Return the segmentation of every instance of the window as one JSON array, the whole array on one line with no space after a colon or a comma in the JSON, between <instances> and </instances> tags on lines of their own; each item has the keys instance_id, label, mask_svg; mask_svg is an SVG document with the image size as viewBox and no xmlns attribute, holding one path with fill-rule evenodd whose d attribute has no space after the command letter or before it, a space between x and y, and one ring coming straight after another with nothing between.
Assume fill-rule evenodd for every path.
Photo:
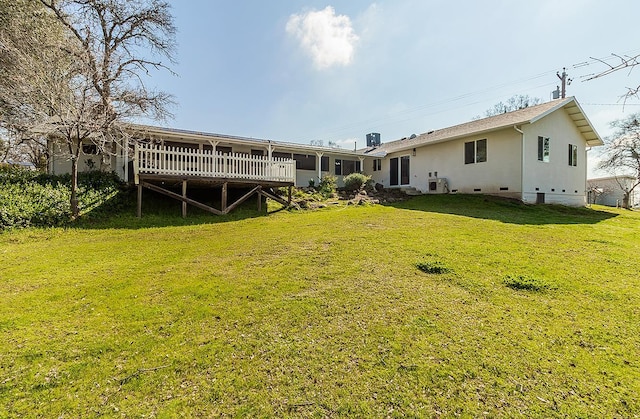
<instances>
[{"instance_id":1,"label":"window","mask_svg":"<svg viewBox=\"0 0 640 419\"><path fill-rule=\"evenodd\" d=\"M272 156L273 158L286 159L291 159L292 157L291 153L275 152L276 151L272 152Z\"/></svg>"},{"instance_id":2,"label":"window","mask_svg":"<svg viewBox=\"0 0 640 419\"><path fill-rule=\"evenodd\" d=\"M251 156L264 156L264 150L256 149L251 149Z\"/></svg>"},{"instance_id":3,"label":"window","mask_svg":"<svg viewBox=\"0 0 640 419\"><path fill-rule=\"evenodd\" d=\"M296 169L303 170L316 170L316 157L317 156L313 155L293 154L293 158L296 162Z\"/></svg>"},{"instance_id":4,"label":"window","mask_svg":"<svg viewBox=\"0 0 640 419\"><path fill-rule=\"evenodd\" d=\"M465 164L470 164L483 162L487 162L487 142L486 138L481 140L473 141L465 143Z\"/></svg>"},{"instance_id":5,"label":"window","mask_svg":"<svg viewBox=\"0 0 640 419\"><path fill-rule=\"evenodd\" d=\"M568 144L568 162L569 166L577 166L577 160L578 156L577 145Z\"/></svg>"},{"instance_id":6,"label":"window","mask_svg":"<svg viewBox=\"0 0 640 419\"><path fill-rule=\"evenodd\" d=\"M321 159L321 171L326 172L330 171L329 170L329 157L327 156L322 156Z\"/></svg>"},{"instance_id":7,"label":"window","mask_svg":"<svg viewBox=\"0 0 640 419\"><path fill-rule=\"evenodd\" d=\"M345 176L355 172L359 172L361 170L359 161L347 160L335 159L335 175L343 175Z\"/></svg>"},{"instance_id":8,"label":"window","mask_svg":"<svg viewBox=\"0 0 640 419\"><path fill-rule=\"evenodd\" d=\"M82 147L82 152L87 155L96 155L98 154L97 145L95 144L83 144Z\"/></svg>"},{"instance_id":9,"label":"window","mask_svg":"<svg viewBox=\"0 0 640 419\"><path fill-rule=\"evenodd\" d=\"M216 152L220 154L228 155L232 154L232 147L218 146L216 146Z\"/></svg>"},{"instance_id":10,"label":"window","mask_svg":"<svg viewBox=\"0 0 640 419\"><path fill-rule=\"evenodd\" d=\"M547 162L549 162L550 150L550 141L548 137L546 137L538 136L538 161Z\"/></svg>"},{"instance_id":11,"label":"window","mask_svg":"<svg viewBox=\"0 0 640 419\"><path fill-rule=\"evenodd\" d=\"M374 159L373 162L373 171L380 171L381 169L381 159Z\"/></svg>"}]
</instances>

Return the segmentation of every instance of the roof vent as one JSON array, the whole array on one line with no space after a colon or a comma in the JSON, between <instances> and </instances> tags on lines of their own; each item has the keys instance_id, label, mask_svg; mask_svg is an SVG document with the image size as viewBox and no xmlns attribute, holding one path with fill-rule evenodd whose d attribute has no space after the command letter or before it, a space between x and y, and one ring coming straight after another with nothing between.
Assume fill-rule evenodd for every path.
<instances>
[{"instance_id":1,"label":"roof vent","mask_svg":"<svg viewBox=\"0 0 640 419\"><path fill-rule=\"evenodd\" d=\"M412 134L409 138L409 139L413 139L417 137L417 135L416 134Z\"/></svg>"},{"instance_id":2,"label":"roof vent","mask_svg":"<svg viewBox=\"0 0 640 419\"><path fill-rule=\"evenodd\" d=\"M432 130L430 131L427 132L428 135L434 133L434 130Z\"/></svg>"}]
</instances>

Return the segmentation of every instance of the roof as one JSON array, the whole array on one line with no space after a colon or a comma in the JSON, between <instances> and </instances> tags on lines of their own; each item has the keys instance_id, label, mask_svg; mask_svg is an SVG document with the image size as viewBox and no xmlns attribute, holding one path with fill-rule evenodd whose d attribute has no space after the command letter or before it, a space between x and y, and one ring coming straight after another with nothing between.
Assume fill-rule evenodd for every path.
<instances>
[{"instance_id":1,"label":"roof","mask_svg":"<svg viewBox=\"0 0 640 419\"><path fill-rule=\"evenodd\" d=\"M383 156L389 153L414 148L428 144L437 143L490 132L510 127L533 123L562 108L566 111L584 137L589 146L596 146L605 144L597 133L574 97L564 99L560 99L502 114L469 122L462 124L421 134L413 138L407 138L386 143L376 148L365 151L368 155Z\"/></svg>"},{"instance_id":2,"label":"roof","mask_svg":"<svg viewBox=\"0 0 640 419\"><path fill-rule=\"evenodd\" d=\"M638 178L632 175L627 174L623 174L623 175L604 177L595 178L591 178L587 179L587 182L599 182L617 180L623 180L623 179L635 181L639 179Z\"/></svg>"},{"instance_id":3,"label":"roof","mask_svg":"<svg viewBox=\"0 0 640 419\"><path fill-rule=\"evenodd\" d=\"M148 137L155 137L167 140L182 141L186 140L198 143L206 143L210 141L217 141L225 143L238 144L260 147L267 147L270 145L276 148L297 151L304 153L318 152L323 153L328 153L340 155L357 156L363 154L353 150L329 147L317 146L286 142L229 135L203 132L138 124L128 124L129 129L135 133Z\"/></svg>"}]
</instances>

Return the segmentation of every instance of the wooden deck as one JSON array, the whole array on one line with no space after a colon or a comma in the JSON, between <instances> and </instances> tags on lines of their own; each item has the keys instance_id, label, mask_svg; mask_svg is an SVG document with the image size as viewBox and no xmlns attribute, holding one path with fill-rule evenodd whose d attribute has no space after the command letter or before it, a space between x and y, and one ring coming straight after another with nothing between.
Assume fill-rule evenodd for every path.
<instances>
[{"instance_id":1,"label":"wooden deck","mask_svg":"<svg viewBox=\"0 0 640 419\"><path fill-rule=\"evenodd\" d=\"M226 215L253 195L258 196L258 210L261 211L263 198L269 198L288 206L291 201L291 187L295 185L296 165L294 160L289 159L271 158L267 156L253 156L239 153L225 154L209 150L174 147L166 147L150 144L135 144L134 167L135 182L138 187L138 217L142 216L142 189L146 188L170 197L182 202L182 214L186 217L188 204L217 215ZM200 188L221 189L221 207L218 209L187 197L188 185ZM249 191L232 203L227 202L229 188L243 188ZM289 192L287 201L274 194L270 188L289 187ZM181 194L171 191L170 188L181 188Z\"/></svg>"}]
</instances>

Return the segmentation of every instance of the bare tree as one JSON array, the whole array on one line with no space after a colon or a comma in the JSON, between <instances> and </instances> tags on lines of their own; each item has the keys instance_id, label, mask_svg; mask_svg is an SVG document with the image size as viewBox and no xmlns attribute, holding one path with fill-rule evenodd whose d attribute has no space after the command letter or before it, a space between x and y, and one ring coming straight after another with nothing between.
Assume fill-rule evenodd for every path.
<instances>
[{"instance_id":1,"label":"bare tree","mask_svg":"<svg viewBox=\"0 0 640 419\"><path fill-rule=\"evenodd\" d=\"M505 102L499 102L485 112L485 116L488 117L493 116L526 108L532 106L540 104L543 101L539 98L533 97L526 95L514 95Z\"/></svg>"},{"instance_id":2,"label":"bare tree","mask_svg":"<svg viewBox=\"0 0 640 419\"><path fill-rule=\"evenodd\" d=\"M603 77L621 70L628 70L630 75L633 68L640 63L640 55L630 56L614 54L610 54L616 59L616 64L612 65L602 59L591 57L590 58L603 64L608 68L585 79L585 81L588 81ZM626 103L626 100L633 97L640 98L640 85L633 87L627 87L627 92L622 97Z\"/></svg>"},{"instance_id":3,"label":"bare tree","mask_svg":"<svg viewBox=\"0 0 640 419\"><path fill-rule=\"evenodd\" d=\"M44 136L55 139L66 148L71 164L71 207L74 217L79 214L77 191L78 160L84 143L92 143L103 153L113 153L118 145L127 146L127 136L120 123L142 116L160 119L169 116L168 108L171 103L171 96L163 92L155 92L147 89L143 79L152 69L170 69L162 60L174 63L175 29L168 2L160 0L40 0L39 2L63 33L62 42L35 45L36 40L15 39L9 50L16 63L11 84L0 90L0 104L12 130L22 132L24 136Z\"/></svg>"},{"instance_id":4,"label":"bare tree","mask_svg":"<svg viewBox=\"0 0 640 419\"><path fill-rule=\"evenodd\" d=\"M634 114L625 119L615 121L610 125L618 130L612 137L605 140L605 147L603 153L603 160L600 161L598 168L609 172L615 175L623 192L623 201L622 205L625 209L630 207L630 196L634 189L640 185L640 120L639 122L640 114ZM629 175L635 180L631 184L621 183L617 177L622 175Z\"/></svg>"}]
</instances>

